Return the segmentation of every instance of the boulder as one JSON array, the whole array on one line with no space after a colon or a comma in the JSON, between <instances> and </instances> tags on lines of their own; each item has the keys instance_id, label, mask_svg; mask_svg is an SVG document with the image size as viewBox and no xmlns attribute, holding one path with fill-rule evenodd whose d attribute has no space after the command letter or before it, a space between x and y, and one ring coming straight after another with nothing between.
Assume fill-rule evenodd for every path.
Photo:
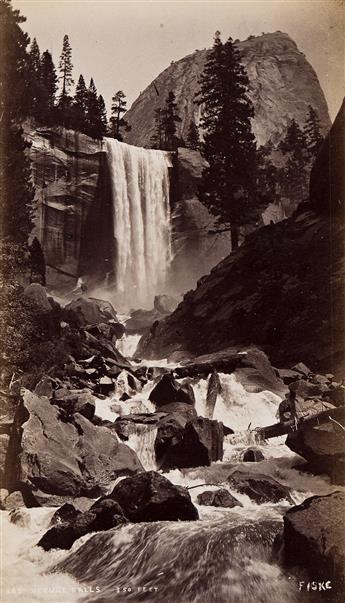
<instances>
[{"instance_id":1,"label":"boulder","mask_svg":"<svg viewBox=\"0 0 345 603\"><path fill-rule=\"evenodd\" d=\"M259 462L263 460L265 458L262 452L259 448L255 447L249 447L244 451L243 456L243 462Z\"/></svg>"},{"instance_id":2,"label":"boulder","mask_svg":"<svg viewBox=\"0 0 345 603\"><path fill-rule=\"evenodd\" d=\"M51 519L50 524L52 526L72 521L79 515L82 514L80 510L75 508L75 506L69 503L64 503L53 515Z\"/></svg>"},{"instance_id":3,"label":"boulder","mask_svg":"<svg viewBox=\"0 0 345 603\"><path fill-rule=\"evenodd\" d=\"M5 501L9 494L9 492L8 490L4 488L0 488L0 509L3 510L5 509Z\"/></svg>"},{"instance_id":4,"label":"boulder","mask_svg":"<svg viewBox=\"0 0 345 603\"><path fill-rule=\"evenodd\" d=\"M198 504L201 505L219 507L232 508L238 506L243 506L241 502L236 499L229 491L224 488L221 488L215 491L205 491L200 494L198 494L197 499Z\"/></svg>"},{"instance_id":5,"label":"boulder","mask_svg":"<svg viewBox=\"0 0 345 603\"><path fill-rule=\"evenodd\" d=\"M212 419L214 410L216 403L218 395L221 391L221 383L217 372L215 369L209 378L207 390L206 401L206 417Z\"/></svg>"},{"instance_id":6,"label":"boulder","mask_svg":"<svg viewBox=\"0 0 345 603\"><path fill-rule=\"evenodd\" d=\"M50 399L53 395L53 381L50 377L46 376L43 376L36 386L34 392L39 396L44 396Z\"/></svg>"},{"instance_id":7,"label":"boulder","mask_svg":"<svg viewBox=\"0 0 345 603\"><path fill-rule=\"evenodd\" d=\"M171 374L165 374L160 380L150 393L149 398L156 406L158 408L173 403L183 403L194 406L195 404L195 398L192 386L190 384L182 385L176 381Z\"/></svg>"},{"instance_id":8,"label":"boulder","mask_svg":"<svg viewBox=\"0 0 345 603\"><path fill-rule=\"evenodd\" d=\"M154 471L149 471L132 477L123 479L115 487L109 497L118 503L123 510L125 516L132 522L177 521L186 521L195 520L199 519L197 510L192 503L189 492L186 488L172 484L168 479Z\"/></svg>"},{"instance_id":9,"label":"boulder","mask_svg":"<svg viewBox=\"0 0 345 603\"><path fill-rule=\"evenodd\" d=\"M237 379L248 392L259 392L265 390L271 391L278 395L282 395L288 390L282 381L276 374L266 354L260 349L253 347L249 347L240 349L233 347L229 347L219 351L199 356L188 362L182 362L183 366L175 368L175 373L178 377L191 376L206 376L213 373L214 370L224 373L234 373Z\"/></svg>"},{"instance_id":10,"label":"boulder","mask_svg":"<svg viewBox=\"0 0 345 603\"><path fill-rule=\"evenodd\" d=\"M292 370L297 372L301 374L302 376L302 378L308 378L309 374L312 372L303 362L299 362L299 363L293 366L292 369Z\"/></svg>"},{"instance_id":11,"label":"boulder","mask_svg":"<svg viewBox=\"0 0 345 603\"><path fill-rule=\"evenodd\" d=\"M303 503L288 510L284 517L283 546L282 555L284 563L288 566L301 568L306 571L311 580L326 581L330 580L332 584L332 592L340 595L345 586L345 538L344 521L345 493L339 491L323 496L316 496L306 499Z\"/></svg>"},{"instance_id":12,"label":"boulder","mask_svg":"<svg viewBox=\"0 0 345 603\"><path fill-rule=\"evenodd\" d=\"M161 295L156 295L154 299L154 309L161 313L162 314L167 314L171 313L175 310L178 305L179 301L174 298L168 295L163 294Z\"/></svg>"},{"instance_id":13,"label":"boulder","mask_svg":"<svg viewBox=\"0 0 345 603\"><path fill-rule=\"evenodd\" d=\"M116 435L106 428L93 425L87 418L78 413L74 414L70 419L45 397L40 397L25 389L22 401L17 412L13 434L10 442L13 452L11 456L12 466L8 468L13 488L23 487L31 504L41 504L52 506L70 501L81 496L94 497L105 493L110 483L118 476L132 474L142 470L142 466L134 451L118 441Z\"/></svg>"},{"instance_id":14,"label":"boulder","mask_svg":"<svg viewBox=\"0 0 345 603\"><path fill-rule=\"evenodd\" d=\"M343 484L345 480L345 475L343 469L343 464L345 460L344 437L344 429L338 424L329 422L320 426L292 432L288 434L286 441L286 445L294 452L300 455L308 461L308 466L311 471L316 474L325 473L329 475L334 483Z\"/></svg>"},{"instance_id":15,"label":"boulder","mask_svg":"<svg viewBox=\"0 0 345 603\"><path fill-rule=\"evenodd\" d=\"M56 391L52 403L57 405L61 408L70 416L79 413L91 421L95 413L95 401L93 396L90 391L67 390L67 394L61 389Z\"/></svg>"},{"instance_id":16,"label":"boulder","mask_svg":"<svg viewBox=\"0 0 345 603\"><path fill-rule=\"evenodd\" d=\"M289 489L271 477L263 474L246 472L238 470L234 470L227 478L230 487L241 493L246 495L258 504L262 504L268 502L275 503L286 500L292 504L295 503L291 497Z\"/></svg>"},{"instance_id":17,"label":"boulder","mask_svg":"<svg viewBox=\"0 0 345 603\"><path fill-rule=\"evenodd\" d=\"M284 384L288 385L293 382L303 378L302 374L294 370L290 369L275 369L275 371L278 377L282 380Z\"/></svg>"},{"instance_id":18,"label":"boulder","mask_svg":"<svg viewBox=\"0 0 345 603\"><path fill-rule=\"evenodd\" d=\"M195 418L185 423L185 425L181 424L177 415L174 413L161 420L157 433L155 445L155 449L157 461L161 469L166 470L177 468L182 468L204 466L209 466L212 462L223 459L223 443L224 435L222 423L201 417Z\"/></svg>"},{"instance_id":19,"label":"boulder","mask_svg":"<svg viewBox=\"0 0 345 603\"><path fill-rule=\"evenodd\" d=\"M58 524L49 529L37 544L46 551L57 548L64 549L70 549L75 540L88 533L108 530L117 526L126 523L122 510L116 502L110 499L103 499L95 503L90 510L83 513L78 513L73 517L68 520Z\"/></svg>"},{"instance_id":20,"label":"boulder","mask_svg":"<svg viewBox=\"0 0 345 603\"><path fill-rule=\"evenodd\" d=\"M312 383L303 379L292 382L289 385L289 390L295 394L295 396L303 399L322 396L326 392L328 392L328 386L324 384L318 383Z\"/></svg>"},{"instance_id":21,"label":"boulder","mask_svg":"<svg viewBox=\"0 0 345 603\"><path fill-rule=\"evenodd\" d=\"M49 302L46 290L44 286L38 283L30 283L24 290L24 295L31 303L37 307L37 309L44 313L50 313L52 309L51 305Z\"/></svg>"},{"instance_id":22,"label":"boulder","mask_svg":"<svg viewBox=\"0 0 345 603\"><path fill-rule=\"evenodd\" d=\"M130 318L126 321L125 326L126 332L129 334L142 334L148 333L156 321L160 320L166 315L155 309L147 310L140 309L131 312Z\"/></svg>"},{"instance_id":23,"label":"boulder","mask_svg":"<svg viewBox=\"0 0 345 603\"><path fill-rule=\"evenodd\" d=\"M72 326L81 327L88 325L97 325L116 318L116 312L115 315L106 308L111 304L108 302L102 302L93 298L89 298L82 296L65 305L63 316L65 321L71 324Z\"/></svg>"},{"instance_id":24,"label":"boulder","mask_svg":"<svg viewBox=\"0 0 345 603\"><path fill-rule=\"evenodd\" d=\"M6 460L8 448L9 447L10 435L6 433L1 433L0 436L0 484L4 484L5 480L5 474Z\"/></svg>"},{"instance_id":25,"label":"boulder","mask_svg":"<svg viewBox=\"0 0 345 603\"><path fill-rule=\"evenodd\" d=\"M16 509L21 507L25 507L26 506L23 498L22 492L18 491L13 491L6 497L5 502L5 509L8 510Z\"/></svg>"}]
</instances>

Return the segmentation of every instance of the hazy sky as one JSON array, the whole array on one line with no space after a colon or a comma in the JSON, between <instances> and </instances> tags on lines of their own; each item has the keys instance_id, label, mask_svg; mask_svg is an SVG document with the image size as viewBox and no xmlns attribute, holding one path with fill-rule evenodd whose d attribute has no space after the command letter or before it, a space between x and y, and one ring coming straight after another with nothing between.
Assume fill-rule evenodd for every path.
<instances>
[{"instance_id":1,"label":"hazy sky","mask_svg":"<svg viewBox=\"0 0 345 603\"><path fill-rule=\"evenodd\" d=\"M68 33L71 42L75 81L82 72L86 81L93 75L99 93L103 93L109 113L112 94L119 89L125 90L129 106L144 88L173 60L177 60L198 49L211 46L214 32L219 28L224 39L230 35L235 38L245 39L248 35L281 30L291 36L317 72L329 106L330 114L333 119L344 95L344 5L344 0L255 0L198 1L190 0L131 1L103 0L13 0L13 4L28 20L22 25L31 37L36 37L41 50L50 49L57 66L64 33Z\"/></svg>"}]
</instances>

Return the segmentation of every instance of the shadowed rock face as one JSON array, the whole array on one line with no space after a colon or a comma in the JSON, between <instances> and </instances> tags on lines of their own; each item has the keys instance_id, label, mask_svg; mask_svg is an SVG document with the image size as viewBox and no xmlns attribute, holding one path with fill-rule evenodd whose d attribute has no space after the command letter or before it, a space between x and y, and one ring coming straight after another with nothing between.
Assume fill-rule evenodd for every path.
<instances>
[{"instance_id":1,"label":"shadowed rock face","mask_svg":"<svg viewBox=\"0 0 345 603\"><path fill-rule=\"evenodd\" d=\"M312 171L310 204L300 205L292 217L277 224L265 226L249 236L240 248L227 257L198 282L196 289L187 293L175 312L157 325L155 331L140 341L140 356L154 358L163 357L177 350L182 350L199 355L221 350L227 347L255 344L265 350L275 365L304 361L312 369L342 375L345 336L343 321L339 318L344 315L344 226L340 210L344 207L343 190L340 185L344 175L333 163L333 154L326 153L324 145L317 160L318 172ZM323 200L314 193L322 171L326 174L331 174L332 184ZM325 144L340 137L344 110L343 106Z\"/></svg>"},{"instance_id":2,"label":"shadowed rock face","mask_svg":"<svg viewBox=\"0 0 345 603\"><path fill-rule=\"evenodd\" d=\"M24 128L26 137L32 144L28 152L32 165L32 170L36 193L35 198L37 204L35 233L42 244L46 258L48 283L63 289L72 288L77 277L83 274L97 272L104 276L112 268L111 261L113 254L111 246L112 216L112 208L106 158L103 143L78 132L61 128L35 128L33 124L27 123Z\"/></svg>"},{"instance_id":3,"label":"shadowed rock face","mask_svg":"<svg viewBox=\"0 0 345 603\"><path fill-rule=\"evenodd\" d=\"M327 130L330 124L326 102L315 72L294 42L287 34L278 31L249 39L238 43L244 65L247 71L250 83L249 95L255 107L255 117L253 121L253 129L259 145L271 139L277 143L292 116L303 124L310 103L320 115L323 130ZM207 58L207 49L197 51L172 64L166 69L143 91L125 116L132 128L126 135L126 142L140 146L150 146L150 140L154 130L154 110L163 104L169 92L173 90L176 96L179 115L182 120L178 127L178 134L186 140L189 127L192 119L198 123L200 118L200 108L194 102L195 95L198 90L198 82Z\"/></svg>"},{"instance_id":4,"label":"shadowed rock face","mask_svg":"<svg viewBox=\"0 0 345 603\"><path fill-rule=\"evenodd\" d=\"M345 496L343 492L335 492L326 496L315 496L307 499L300 505L294 507L285 514L284 521L283 546L283 557L285 564L291 567L300 567L306 570L312 580L331 580L333 592L338 593L343 592L345 582L344 511Z\"/></svg>"}]
</instances>

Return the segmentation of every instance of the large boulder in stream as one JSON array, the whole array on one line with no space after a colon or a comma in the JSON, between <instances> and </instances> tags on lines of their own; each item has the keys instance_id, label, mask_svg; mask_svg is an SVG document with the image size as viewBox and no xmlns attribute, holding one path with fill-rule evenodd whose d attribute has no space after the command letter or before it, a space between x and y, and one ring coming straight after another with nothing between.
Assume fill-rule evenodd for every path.
<instances>
[{"instance_id":1,"label":"large boulder in stream","mask_svg":"<svg viewBox=\"0 0 345 603\"><path fill-rule=\"evenodd\" d=\"M115 487L109 497L117 502L122 509L126 518L135 523L140 522L165 521L189 521L198 519L198 512L192 503L190 495L187 489L173 484L165 477L153 471L138 474L138 475L121 480Z\"/></svg>"},{"instance_id":2,"label":"large boulder in stream","mask_svg":"<svg viewBox=\"0 0 345 603\"><path fill-rule=\"evenodd\" d=\"M188 383L184 385L180 384L171 374L165 374L160 380L150 393L149 398L156 406L158 408L173 403L183 403L194 406L195 404L195 398L192 386Z\"/></svg>"},{"instance_id":3,"label":"large boulder in stream","mask_svg":"<svg viewBox=\"0 0 345 603\"><path fill-rule=\"evenodd\" d=\"M236 499L229 491L224 488L221 488L215 491L205 491L197 495L197 501L199 505L219 507L228 508L232 508L238 506L243 506L241 502Z\"/></svg>"},{"instance_id":4,"label":"large boulder in stream","mask_svg":"<svg viewBox=\"0 0 345 603\"><path fill-rule=\"evenodd\" d=\"M295 431L288 434L286 441L286 445L294 452L306 459L308 463L307 468L312 472L318 474L326 473L330 476L333 483L341 484L345 484L345 462L344 431L341 425L334 422L329 422L316 427Z\"/></svg>"},{"instance_id":5,"label":"large boulder in stream","mask_svg":"<svg viewBox=\"0 0 345 603\"><path fill-rule=\"evenodd\" d=\"M239 492L246 495L258 504L270 503L275 503L286 500L292 504L294 503L288 488L280 483L270 476L257 473L252 473L238 470L234 470L228 477L227 480L228 484L234 489Z\"/></svg>"},{"instance_id":6,"label":"large boulder in stream","mask_svg":"<svg viewBox=\"0 0 345 603\"><path fill-rule=\"evenodd\" d=\"M97 502L87 511L83 513L79 512L75 509L75 513L70 515L69 519L58 522L45 533L38 543L38 546L42 547L45 551L58 548L63 549L70 549L75 540L88 533L108 530L128 522L123 514L121 507L114 501L110 499L104 499Z\"/></svg>"},{"instance_id":7,"label":"large boulder in stream","mask_svg":"<svg viewBox=\"0 0 345 603\"><path fill-rule=\"evenodd\" d=\"M316 496L306 499L303 503L288 510L284 517L284 523L282 556L286 566L302 568L307 571L311 580L325 581L331 581L332 592L340 595L345 586L345 493L338 491L325 496Z\"/></svg>"},{"instance_id":8,"label":"large boulder in stream","mask_svg":"<svg viewBox=\"0 0 345 603\"><path fill-rule=\"evenodd\" d=\"M182 427L174 412L173 414L162 420L158 428L155 447L156 456L159 467L164 470L192 467L209 466L212 462L223 459L223 444L224 434L223 423L202 417L198 417L188 422Z\"/></svg>"},{"instance_id":9,"label":"large boulder in stream","mask_svg":"<svg viewBox=\"0 0 345 603\"><path fill-rule=\"evenodd\" d=\"M110 483L118 476L129 475L142 471L142 466L135 452L119 441L116 435L106 428L93 425L87 418L78 413L69 417L46 398L25 390L23 397L15 418L15 426L11 435L8 471L11 489L22 490L28 505L38 504L52 506L73 500L78 497L96 497L105 493Z\"/></svg>"}]
</instances>

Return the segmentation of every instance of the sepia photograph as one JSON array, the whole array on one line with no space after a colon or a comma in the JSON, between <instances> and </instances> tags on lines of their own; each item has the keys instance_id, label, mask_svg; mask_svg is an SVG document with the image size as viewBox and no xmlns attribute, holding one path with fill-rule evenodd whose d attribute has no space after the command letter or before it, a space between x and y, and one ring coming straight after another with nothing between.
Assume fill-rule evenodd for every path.
<instances>
[{"instance_id":1,"label":"sepia photograph","mask_svg":"<svg viewBox=\"0 0 345 603\"><path fill-rule=\"evenodd\" d=\"M0 0L0 603L344 603L345 596L345 0Z\"/></svg>"}]
</instances>

